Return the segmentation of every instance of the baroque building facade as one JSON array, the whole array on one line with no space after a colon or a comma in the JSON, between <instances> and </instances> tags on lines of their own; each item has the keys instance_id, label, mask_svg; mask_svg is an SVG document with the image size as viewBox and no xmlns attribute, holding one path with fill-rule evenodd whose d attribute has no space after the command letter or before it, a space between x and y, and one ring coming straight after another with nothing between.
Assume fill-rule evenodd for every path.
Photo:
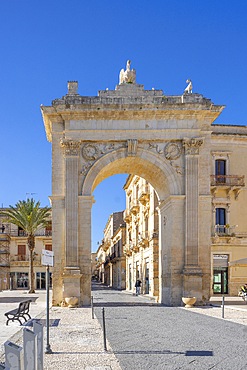
<instances>
[{"instance_id":1,"label":"baroque building facade","mask_svg":"<svg viewBox=\"0 0 247 370\"><path fill-rule=\"evenodd\" d=\"M124 187L126 194L126 209L124 212L124 219L126 223L126 243L124 246L124 252L126 256L126 289L130 291L135 291L135 283L138 278L142 283L141 289L141 293L159 297L159 254L158 235L159 231L158 216L158 199L154 189L146 180L135 175L129 175Z\"/></svg>"},{"instance_id":2,"label":"baroque building facade","mask_svg":"<svg viewBox=\"0 0 247 370\"><path fill-rule=\"evenodd\" d=\"M53 239L55 264L53 275L53 303L57 304L70 295L78 297L81 305L89 305L91 296L91 208L94 201L93 192L97 185L106 178L118 173L130 173L146 180L155 189L158 202L157 210L159 222L158 244L159 248L159 294L158 301L168 305L180 305L182 296L196 296L199 303L209 300L212 289L212 260L220 259L232 241L239 246L244 255L246 226L244 222L246 209L237 205L240 199L242 204L246 204L246 195L244 179L241 186L233 182L240 176L245 176L246 168L243 158L246 151L247 127L213 125L213 123L224 108L199 94L189 89L176 96L165 95L162 90L145 90L144 86L136 83L136 74L127 62L126 71L121 70L120 81L115 90L103 90L95 97L81 96L78 92L78 82L68 82L68 91L66 95L53 101L51 106L41 106L47 138L52 144L52 196ZM219 181L219 177L211 177L215 173L214 161L221 158L225 159L226 185ZM227 237L231 226L235 224L240 213L241 218L238 224L238 231L230 234L230 242L223 241L223 237ZM221 224L225 219L227 223L221 234ZM224 275L223 270L216 276L216 280ZM219 172L225 166L217 162ZM236 285L238 278L232 271ZM236 255L228 253L229 259Z\"/></svg>"},{"instance_id":3,"label":"baroque building facade","mask_svg":"<svg viewBox=\"0 0 247 370\"><path fill-rule=\"evenodd\" d=\"M110 215L104 230L104 237L101 244L99 246L97 252L97 259L98 279L105 284L116 289L123 290L126 286L125 282L126 274L126 261L125 256L123 252L123 245L125 244L126 234L125 228L126 228L125 224L123 220L123 211L119 211L121 212L116 212Z\"/></svg>"}]
</instances>

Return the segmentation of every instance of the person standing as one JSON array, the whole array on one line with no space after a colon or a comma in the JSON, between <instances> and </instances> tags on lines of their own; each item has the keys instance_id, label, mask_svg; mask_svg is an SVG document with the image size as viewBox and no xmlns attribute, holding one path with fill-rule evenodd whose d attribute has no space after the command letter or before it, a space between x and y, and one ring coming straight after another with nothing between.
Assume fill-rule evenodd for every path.
<instances>
[{"instance_id":1,"label":"person standing","mask_svg":"<svg viewBox=\"0 0 247 370\"><path fill-rule=\"evenodd\" d=\"M140 293L141 284L142 284L140 280L138 279L137 279L135 284L136 290L136 295L137 297Z\"/></svg>"}]
</instances>

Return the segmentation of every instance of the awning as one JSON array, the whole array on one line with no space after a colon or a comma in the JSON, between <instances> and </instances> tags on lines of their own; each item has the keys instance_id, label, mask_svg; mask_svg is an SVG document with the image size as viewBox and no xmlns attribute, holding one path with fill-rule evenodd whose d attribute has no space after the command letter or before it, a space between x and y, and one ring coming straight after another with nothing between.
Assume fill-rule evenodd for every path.
<instances>
[{"instance_id":1,"label":"awning","mask_svg":"<svg viewBox=\"0 0 247 370\"><path fill-rule=\"evenodd\" d=\"M247 266L247 258L243 258L243 259L236 260L228 263L230 267L231 266L235 267L238 266Z\"/></svg>"}]
</instances>

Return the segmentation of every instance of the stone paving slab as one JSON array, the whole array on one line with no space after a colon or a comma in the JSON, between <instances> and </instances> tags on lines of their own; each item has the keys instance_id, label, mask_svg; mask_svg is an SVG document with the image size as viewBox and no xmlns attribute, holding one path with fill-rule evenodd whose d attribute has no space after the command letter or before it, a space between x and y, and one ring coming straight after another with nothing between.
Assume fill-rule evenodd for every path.
<instances>
[{"instance_id":1,"label":"stone paving slab","mask_svg":"<svg viewBox=\"0 0 247 370\"><path fill-rule=\"evenodd\" d=\"M247 370L247 354L246 350L247 332L246 322L247 312L235 311L225 308L225 319L221 319L221 307L214 307L186 309L182 307L169 307L149 305L144 300L142 305L125 306L126 297L117 296L114 291L108 293L104 296L103 290L94 292L94 300L100 304L96 309L96 314L100 321L100 307L105 305L107 338L123 370L169 369L174 370L182 369L217 370ZM142 297L133 297L140 303L143 299ZM241 324L234 322L234 320L241 322Z\"/></svg>"},{"instance_id":2,"label":"stone paving slab","mask_svg":"<svg viewBox=\"0 0 247 370\"><path fill-rule=\"evenodd\" d=\"M247 370L246 344L247 336L247 309L246 304L236 311L233 306L225 308L225 319L221 318L222 310L220 306L195 307L190 309L182 307L166 307L158 305L147 297L130 294L125 292L115 291L98 285L93 292L96 318L92 320L92 313L91 308L78 308L74 309L54 307L50 311L50 322L56 322L55 326L50 326L50 343L53 353L49 355L44 355L44 370L68 369L105 370L132 370L161 369L176 370L180 369L217 370ZM45 320L45 292L39 293L31 314ZM12 300L18 296L17 292L0 294L0 313L1 311L1 297L9 302L2 306L2 314L8 305L17 305ZM102 317L102 307L105 307L107 343L107 353L103 348ZM18 325L10 327L16 331L12 341L18 344L22 345L22 327ZM3 327L6 321L4 316L0 318ZM46 344L46 331L44 327L44 348ZM25 297L25 293L19 292L20 297Z\"/></svg>"},{"instance_id":3,"label":"stone paving slab","mask_svg":"<svg viewBox=\"0 0 247 370\"><path fill-rule=\"evenodd\" d=\"M13 309L17 308L19 303L24 300L31 299L30 310L31 317L37 317L41 314L42 316L46 307L46 291L38 291L34 294L28 294L26 290L7 290L5 291L0 291L0 328L1 326L0 335L0 360L2 361L4 354L4 344L6 341L19 336L22 332L22 328L18 321L10 322L8 326L6 324L6 317L4 313Z\"/></svg>"},{"instance_id":4,"label":"stone paving slab","mask_svg":"<svg viewBox=\"0 0 247 370\"><path fill-rule=\"evenodd\" d=\"M50 327L50 342L53 353L49 355L45 355L44 369L66 369L109 370L107 369L117 370L121 369L117 360L114 354L111 350L109 343L107 343L108 351L104 352L103 336L101 327L97 319L92 319L92 315L91 308L77 308L73 309L65 308L51 308L50 318L59 319L59 323L57 327Z\"/></svg>"}]
</instances>

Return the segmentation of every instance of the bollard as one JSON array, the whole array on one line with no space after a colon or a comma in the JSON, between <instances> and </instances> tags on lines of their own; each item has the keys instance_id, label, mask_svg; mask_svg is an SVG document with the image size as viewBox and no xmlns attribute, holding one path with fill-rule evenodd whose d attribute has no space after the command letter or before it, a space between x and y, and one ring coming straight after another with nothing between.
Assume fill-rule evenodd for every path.
<instances>
[{"instance_id":1,"label":"bollard","mask_svg":"<svg viewBox=\"0 0 247 370\"><path fill-rule=\"evenodd\" d=\"M92 319L94 319L94 311L93 300L93 296L91 296L91 303L92 315Z\"/></svg>"},{"instance_id":2,"label":"bollard","mask_svg":"<svg viewBox=\"0 0 247 370\"><path fill-rule=\"evenodd\" d=\"M33 330L34 332L37 336L37 370L43 370L43 326L40 322L34 321L33 324Z\"/></svg>"},{"instance_id":3,"label":"bollard","mask_svg":"<svg viewBox=\"0 0 247 370\"><path fill-rule=\"evenodd\" d=\"M36 334L31 330L27 328L23 328L23 337L24 357L24 369L27 370L36 370L37 362L37 334Z\"/></svg>"},{"instance_id":4,"label":"bollard","mask_svg":"<svg viewBox=\"0 0 247 370\"><path fill-rule=\"evenodd\" d=\"M103 307L102 309L102 314L103 330L103 335L104 347L104 351L107 351L106 337L106 333L105 320L105 311Z\"/></svg>"},{"instance_id":5,"label":"bollard","mask_svg":"<svg viewBox=\"0 0 247 370\"><path fill-rule=\"evenodd\" d=\"M47 337L46 343L46 347L45 354L51 354L52 352L52 350L49 341L49 325L50 327L49 318L49 265L47 265L46 268L46 323L47 333L46 337Z\"/></svg>"},{"instance_id":6,"label":"bollard","mask_svg":"<svg viewBox=\"0 0 247 370\"><path fill-rule=\"evenodd\" d=\"M225 302L224 298L226 297L222 296L222 318L224 318L224 300Z\"/></svg>"},{"instance_id":7,"label":"bollard","mask_svg":"<svg viewBox=\"0 0 247 370\"><path fill-rule=\"evenodd\" d=\"M24 364L23 351L22 347L19 346L9 341L7 341L4 343L5 351L5 368L8 369L23 370L24 370Z\"/></svg>"}]
</instances>

